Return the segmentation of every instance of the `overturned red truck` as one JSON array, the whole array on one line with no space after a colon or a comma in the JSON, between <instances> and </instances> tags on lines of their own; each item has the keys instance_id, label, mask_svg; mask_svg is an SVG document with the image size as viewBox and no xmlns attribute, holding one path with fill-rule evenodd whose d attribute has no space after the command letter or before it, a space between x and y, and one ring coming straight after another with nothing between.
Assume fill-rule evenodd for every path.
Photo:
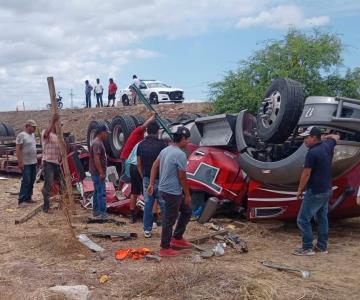
<instances>
[{"instance_id":1,"label":"overturned red truck","mask_svg":"<svg viewBox=\"0 0 360 300\"><path fill-rule=\"evenodd\" d=\"M338 132L342 138L336 147L333 162L333 196L329 204L329 216L335 218L360 217L360 101L342 97L334 97L312 96L304 99L302 88L298 82L284 77L273 82L266 92L256 117L243 109L237 114L225 114L213 116L198 116L187 114L187 118L172 123L168 120L163 120L172 131L179 126L187 126L191 132L191 143L187 149L188 159L187 177L192 193L194 210L201 209L207 218L215 211L214 207L243 214L252 221L275 219L280 220L291 220L296 218L301 203L296 198L297 187L307 150L300 135L307 127L315 125L319 127L325 132ZM114 122L108 123L112 133L107 146L114 157L108 161L120 170L120 165L116 158L131 131L136 126L134 117L120 116ZM126 200L117 200L113 193L109 191L108 206L112 211L124 213L128 204ZM161 133L161 138L170 138L166 130ZM93 126L89 126L89 136L91 136ZM122 189L126 191L127 185ZM144 103L149 107L150 103Z\"/></svg>"}]
</instances>

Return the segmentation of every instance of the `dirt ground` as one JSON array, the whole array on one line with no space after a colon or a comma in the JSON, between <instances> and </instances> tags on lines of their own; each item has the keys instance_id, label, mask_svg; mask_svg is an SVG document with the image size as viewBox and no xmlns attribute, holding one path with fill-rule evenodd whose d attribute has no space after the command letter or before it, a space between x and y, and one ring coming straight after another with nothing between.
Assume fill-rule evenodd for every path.
<instances>
[{"instance_id":1,"label":"dirt ground","mask_svg":"<svg viewBox=\"0 0 360 300\"><path fill-rule=\"evenodd\" d=\"M81 142L86 141L87 130L89 123L93 120L110 120L117 115L141 115L145 117L150 117L150 113L143 104L136 105L138 106L108 108L108 107L85 109L65 109L60 111L61 120L64 125L63 131L73 133L77 142ZM47 127L51 114L49 110L41 110L37 111L0 112L0 121L11 125L17 133L22 129L24 122L28 119L33 119L37 122L40 129ZM188 112L195 113L206 113L210 111L210 103L184 103L182 104L163 104L154 106L157 112L164 118L169 118L174 119L182 113Z\"/></svg>"},{"instance_id":2,"label":"dirt ground","mask_svg":"<svg viewBox=\"0 0 360 300\"><path fill-rule=\"evenodd\" d=\"M137 261L127 260L121 262L116 260L114 254L116 250L131 247L147 247L154 251L159 249L160 228L154 230L153 238L145 239L142 235L142 224L117 226L113 224L87 224L82 222L91 212L76 204L76 215L73 220L75 234L85 233L91 230L107 230L137 232L140 237L131 241L113 241L100 238L90 237L107 251L100 253L93 253L72 239L62 213L59 209L50 215L46 215L40 212L25 223L16 225L13 220L31 210L31 207L17 208L17 193L21 179L13 177L6 180L0 180L0 299L63 299L49 293L48 288L55 285L73 285L84 284L92 291L92 299L359 299L360 291L359 283L360 279L360 218L331 222L329 254L310 257L295 257L290 254L291 250L299 244L300 237L295 225L276 222L261 224L244 222L233 224L237 226L234 231L247 241L250 251L246 254L240 254L227 247L224 256L210 258L199 263L193 261L196 251L190 251L177 258L163 259L160 263L141 260ZM268 260L312 271L310 279L302 279L296 274L265 268L259 263L264 260ZM185 237L195 237L212 231L207 227L191 221ZM42 182L35 185L35 199L40 203L42 199L40 193ZM200 246L207 249L213 248L217 241L210 240ZM109 280L105 283L99 283L100 275L109 275ZM225 228L232 221L222 219ZM112 216L117 219L127 221L127 219L117 216Z\"/></svg>"}]
</instances>

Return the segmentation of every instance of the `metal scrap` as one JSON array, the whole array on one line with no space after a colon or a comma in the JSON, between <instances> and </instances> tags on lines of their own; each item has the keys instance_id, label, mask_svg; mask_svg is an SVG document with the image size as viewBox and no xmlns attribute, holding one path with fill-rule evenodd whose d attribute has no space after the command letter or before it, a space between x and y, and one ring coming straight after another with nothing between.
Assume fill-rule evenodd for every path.
<instances>
[{"instance_id":1,"label":"metal scrap","mask_svg":"<svg viewBox=\"0 0 360 300\"><path fill-rule=\"evenodd\" d=\"M297 269L299 268L293 268L283 265L277 264L273 262L269 261L261 261L261 264L267 267L283 271L286 271L298 273L303 278L308 278L311 276L311 272L307 270Z\"/></svg>"}]
</instances>

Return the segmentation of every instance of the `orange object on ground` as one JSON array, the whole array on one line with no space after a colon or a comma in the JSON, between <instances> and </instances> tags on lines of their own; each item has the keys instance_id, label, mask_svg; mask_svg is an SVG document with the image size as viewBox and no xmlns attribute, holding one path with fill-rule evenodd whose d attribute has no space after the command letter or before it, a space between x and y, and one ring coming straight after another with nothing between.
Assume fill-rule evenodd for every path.
<instances>
[{"instance_id":1,"label":"orange object on ground","mask_svg":"<svg viewBox=\"0 0 360 300\"><path fill-rule=\"evenodd\" d=\"M146 255L151 253L150 249L144 248L140 248L134 249L130 248L128 249L120 249L115 252L115 258L118 260L123 260L127 258L132 258L130 259L137 260L142 258Z\"/></svg>"}]
</instances>

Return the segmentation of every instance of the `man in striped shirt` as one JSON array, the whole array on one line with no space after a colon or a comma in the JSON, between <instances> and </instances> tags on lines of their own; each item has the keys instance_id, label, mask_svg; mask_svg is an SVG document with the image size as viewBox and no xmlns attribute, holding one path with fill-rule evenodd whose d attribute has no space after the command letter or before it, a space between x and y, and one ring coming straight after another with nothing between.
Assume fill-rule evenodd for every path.
<instances>
[{"instance_id":1,"label":"man in striped shirt","mask_svg":"<svg viewBox=\"0 0 360 300\"><path fill-rule=\"evenodd\" d=\"M47 129L42 131L42 137L43 155L42 162L43 160L44 178L44 182L43 193L44 201L43 210L45 213L49 213L50 204L49 197L50 199L51 188L55 180L60 184L61 182L60 155L60 151L58 143L58 139L56 133L55 124L59 118L58 114L54 114Z\"/></svg>"}]
</instances>

